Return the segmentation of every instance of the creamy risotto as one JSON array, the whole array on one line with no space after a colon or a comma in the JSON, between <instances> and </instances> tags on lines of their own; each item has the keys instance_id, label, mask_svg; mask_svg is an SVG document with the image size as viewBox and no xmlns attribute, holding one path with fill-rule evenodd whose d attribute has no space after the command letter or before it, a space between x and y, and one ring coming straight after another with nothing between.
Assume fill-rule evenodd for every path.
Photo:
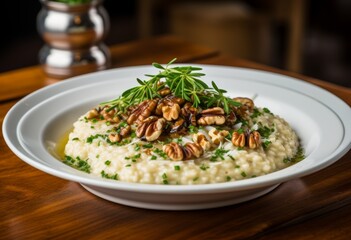
<instances>
[{"instance_id":1,"label":"creamy risotto","mask_svg":"<svg viewBox=\"0 0 351 240\"><path fill-rule=\"evenodd\" d=\"M105 178L128 182L159 184L202 184L217 183L261 176L287 167L303 158L298 136L285 120L274 114L269 109L256 107L252 99L241 97L230 98L224 95L225 91L221 89L212 81L212 89L198 78L203 75L196 72L201 69L189 67L164 67L154 64L161 71L146 81L138 80L140 86L127 90L119 98L102 104L86 113L75 122L64 151L65 155L64 162L80 170ZM178 76L188 76L186 81Z\"/></svg>"}]
</instances>

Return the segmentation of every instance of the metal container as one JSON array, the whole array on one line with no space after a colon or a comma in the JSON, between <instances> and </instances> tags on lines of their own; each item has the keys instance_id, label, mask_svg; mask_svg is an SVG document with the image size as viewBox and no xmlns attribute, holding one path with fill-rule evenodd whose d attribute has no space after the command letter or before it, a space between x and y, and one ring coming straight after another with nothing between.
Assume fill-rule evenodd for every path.
<instances>
[{"instance_id":1,"label":"metal container","mask_svg":"<svg viewBox=\"0 0 351 240\"><path fill-rule=\"evenodd\" d=\"M89 3L72 5L53 1L44 0L40 0L42 7L37 17L37 29L46 44L42 48L39 53L39 60L42 65L44 70L49 77L60 78L65 78L89 72L106 69L110 64L110 55L108 49L102 42L106 36L109 30L109 18L107 13L102 4L103 0L93 0Z\"/></svg>"}]
</instances>

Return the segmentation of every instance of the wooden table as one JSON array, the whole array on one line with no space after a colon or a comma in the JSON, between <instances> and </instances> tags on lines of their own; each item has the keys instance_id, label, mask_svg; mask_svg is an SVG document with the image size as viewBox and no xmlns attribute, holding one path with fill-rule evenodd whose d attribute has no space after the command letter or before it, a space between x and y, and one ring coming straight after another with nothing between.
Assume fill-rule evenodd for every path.
<instances>
[{"instance_id":1,"label":"wooden table","mask_svg":"<svg viewBox=\"0 0 351 240\"><path fill-rule=\"evenodd\" d=\"M1 136L0 141L0 239L50 239L54 238L79 239L85 238L104 239L265 239L351 239L351 150L336 163L317 173L281 184L276 190L260 198L232 206L200 211L160 211L139 209L115 204L99 198L86 191L77 183L66 181L40 171L24 163L11 152ZM318 85L332 92L351 105L351 89L345 88L315 79L234 58L205 47L191 44L171 36L163 36L157 38L118 45L111 47L113 67L144 64L149 64L155 61L165 63L176 56L179 62L186 62L235 66L259 69L286 74ZM0 74L0 118L1 124L7 111L22 97L31 92L52 82L47 80L38 66Z\"/></svg>"}]
</instances>

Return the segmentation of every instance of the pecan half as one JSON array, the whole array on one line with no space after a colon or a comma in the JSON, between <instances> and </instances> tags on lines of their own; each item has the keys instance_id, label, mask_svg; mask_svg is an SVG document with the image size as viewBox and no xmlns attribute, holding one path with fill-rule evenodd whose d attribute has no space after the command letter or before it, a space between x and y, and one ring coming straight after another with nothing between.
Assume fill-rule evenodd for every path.
<instances>
[{"instance_id":1,"label":"pecan half","mask_svg":"<svg viewBox=\"0 0 351 240\"><path fill-rule=\"evenodd\" d=\"M154 101L153 99L151 100L146 100L141 103L134 109L133 110L127 120L127 123L130 124L134 123L137 119L140 122L149 117L156 107L157 103L155 99Z\"/></svg>"},{"instance_id":2,"label":"pecan half","mask_svg":"<svg viewBox=\"0 0 351 240\"><path fill-rule=\"evenodd\" d=\"M154 116L150 116L152 117L149 117L141 121L136 130L136 136L139 138L143 137L145 134L146 130L152 122L154 122L158 120L158 117Z\"/></svg>"},{"instance_id":3,"label":"pecan half","mask_svg":"<svg viewBox=\"0 0 351 240\"><path fill-rule=\"evenodd\" d=\"M206 126L207 125L223 125L225 122L224 110L222 108L218 107L213 107L215 108L210 108L202 111L200 119L196 122L200 125Z\"/></svg>"},{"instance_id":4,"label":"pecan half","mask_svg":"<svg viewBox=\"0 0 351 240\"><path fill-rule=\"evenodd\" d=\"M119 142L123 139L122 138L120 134L116 133L110 133L108 137L108 138L112 143Z\"/></svg>"},{"instance_id":5,"label":"pecan half","mask_svg":"<svg viewBox=\"0 0 351 240\"><path fill-rule=\"evenodd\" d=\"M218 145L223 142L226 136L228 136L229 132L225 130L218 130L214 128L210 130L209 133L208 133L211 138L212 142L217 145Z\"/></svg>"},{"instance_id":6,"label":"pecan half","mask_svg":"<svg viewBox=\"0 0 351 240\"><path fill-rule=\"evenodd\" d=\"M132 126L128 125L124 127L121 127L120 129L120 133L121 137L125 137L129 135L131 131L131 127Z\"/></svg>"},{"instance_id":7,"label":"pecan half","mask_svg":"<svg viewBox=\"0 0 351 240\"><path fill-rule=\"evenodd\" d=\"M180 106L176 103L171 102L165 106L162 107L162 113L164 118L168 121L170 121L178 119L180 111Z\"/></svg>"},{"instance_id":8,"label":"pecan half","mask_svg":"<svg viewBox=\"0 0 351 240\"><path fill-rule=\"evenodd\" d=\"M261 137L259 132L258 131L255 131L251 132L248 136L248 146L250 149L254 149L257 148L261 145Z\"/></svg>"},{"instance_id":9,"label":"pecan half","mask_svg":"<svg viewBox=\"0 0 351 240\"><path fill-rule=\"evenodd\" d=\"M183 160L184 156L183 150L181 146L178 144L174 142L172 142L168 144L163 146L163 150L167 155L169 158L175 161L179 161Z\"/></svg>"},{"instance_id":10,"label":"pecan half","mask_svg":"<svg viewBox=\"0 0 351 240\"><path fill-rule=\"evenodd\" d=\"M244 147L246 143L245 138L245 134L243 133L239 133L236 131L234 132L233 133L232 138L231 140L234 146L240 147Z\"/></svg>"},{"instance_id":11,"label":"pecan half","mask_svg":"<svg viewBox=\"0 0 351 240\"><path fill-rule=\"evenodd\" d=\"M99 112L100 110L95 108L95 109L90 110L87 114L87 116L86 114L87 119L91 119L99 117L100 113Z\"/></svg>"},{"instance_id":12,"label":"pecan half","mask_svg":"<svg viewBox=\"0 0 351 240\"><path fill-rule=\"evenodd\" d=\"M101 111L100 113L106 121L113 123L118 123L120 122L120 118L118 117L115 109L109 109L108 105L107 107L106 105Z\"/></svg>"},{"instance_id":13,"label":"pecan half","mask_svg":"<svg viewBox=\"0 0 351 240\"><path fill-rule=\"evenodd\" d=\"M197 126L197 123L196 116L198 112L197 108L193 107L192 104L193 103L188 102L187 103L186 102L181 110L181 115L186 119L188 123L194 126Z\"/></svg>"},{"instance_id":14,"label":"pecan half","mask_svg":"<svg viewBox=\"0 0 351 240\"><path fill-rule=\"evenodd\" d=\"M198 158L203 154L203 150L201 146L199 144L195 143L193 143L189 142L185 144L183 148L184 158L186 160L194 158Z\"/></svg>"},{"instance_id":15,"label":"pecan half","mask_svg":"<svg viewBox=\"0 0 351 240\"><path fill-rule=\"evenodd\" d=\"M156 119L158 120L152 122L147 128L145 132L145 137L147 141L153 141L157 140L162 133L164 128L166 124L166 120L163 118Z\"/></svg>"},{"instance_id":16,"label":"pecan half","mask_svg":"<svg viewBox=\"0 0 351 240\"><path fill-rule=\"evenodd\" d=\"M253 112L254 108L254 103L252 99L244 97L236 97L238 98L234 98L233 100L242 104L242 105L236 108L237 112L240 116L244 116L248 113Z\"/></svg>"},{"instance_id":17,"label":"pecan half","mask_svg":"<svg viewBox=\"0 0 351 240\"><path fill-rule=\"evenodd\" d=\"M207 139L205 135L201 133L195 133L197 134L193 134L192 138L194 142L200 145L204 151L206 151L210 149L211 148L211 144L210 143Z\"/></svg>"},{"instance_id":18,"label":"pecan half","mask_svg":"<svg viewBox=\"0 0 351 240\"><path fill-rule=\"evenodd\" d=\"M158 94L162 97L169 95L171 92L171 90L167 87L165 87L161 89L158 91Z\"/></svg>"}]
</instances>

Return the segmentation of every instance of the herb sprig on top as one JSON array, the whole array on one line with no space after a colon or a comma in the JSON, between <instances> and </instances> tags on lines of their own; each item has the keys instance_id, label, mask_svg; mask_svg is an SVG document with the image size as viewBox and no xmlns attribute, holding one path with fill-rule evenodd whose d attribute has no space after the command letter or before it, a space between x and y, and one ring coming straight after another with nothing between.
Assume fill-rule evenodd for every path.
<instances>
[{"instance_id":1,"label":"herb sprig on top","mask_svg":"<svg viewBox=\"0 0 351 240\"><path fill-rule=\"evenodd\" d=\"M228 97L224 96L225 90L218 88L216 84L212 81L213 88L209 87L203 80L199 79L206 74L199 72L202 68L190 66L180 66L170 67L176 61L176 57L165 66L158 63L151 64L156 68L160 70L158 74L152 75L148 74L144 75L150 78L146 80L142 80L137 77L138 86L129 89L122 93L120 97L110 101L101 103L101 105L109 105L111 109L117 109L121 112L126 112L129 107L140 103L148 99L161 98L158 92L163 88L168 87L173 95L184 99L190 102L192 102L194 107L199 107L208 108L217 106L223 108L226 113L229 113L231 108L240 106L242 104L235 101Z\"/></svg>"}]
</instances>

